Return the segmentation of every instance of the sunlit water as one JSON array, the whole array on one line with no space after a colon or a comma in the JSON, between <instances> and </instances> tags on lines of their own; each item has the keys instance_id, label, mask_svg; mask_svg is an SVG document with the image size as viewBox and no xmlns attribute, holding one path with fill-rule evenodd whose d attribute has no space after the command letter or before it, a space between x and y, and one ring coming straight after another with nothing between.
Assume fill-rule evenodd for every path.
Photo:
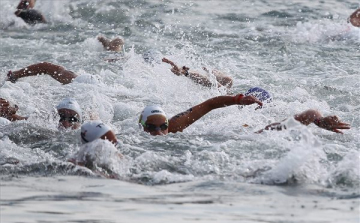
<instances>
[{"instance_id":1,"label":"sunlit water","mask_svg":"<svg viewBox=\"0 0 360 223\"><path fill-rule=\"evenodd\" d=\"M15 84L7 82L0 88L0 96L18 105L20 115L29 116L28 120L0 126L1 222L106 222L175 221L312 222L359 222L360 156L360 85L359 63L360 55L360 30L346 23L346 19L359 5L353 2L332 0L315 2L297 1L154 1L38 0L35 8L43 12L49 23L30 27L12 13L18 1L2 0L0 10L0 85L5 80L8 70L14 70L43 61L59 64L81 75L72 84L62 85L49 77L41 76L21 79ZM225 89L203 88L182 77L173 75L168 64L146 64L141 54L152 48L181 65L200 71L203 66L224 71L234 79L233 93L243 93L252 86L264 87L273 95L273 103L263 109L254 111L255 106L244 107L232 106L211 112L181 133L153 137L141 131L137 123L140 112L148 104L160 104L170 117L212 97L226 94ZM121 142L117 148L106 142L97 141L87 147L94 151L94 161L98 169L114 173L120 180L109 180L98 176L86 168L74 166L66 160L82 148L78 131L62 132L58 130L54 108L60 100L68 96L76 98L84 111L85 118L98 117L113 128ZM272 122L283 120L309 108L317 109L325 115L338 115L342 120L351 124L352 129L337 134L320 129L313 125L305 127L288 118L288 130L280 132L253 133ZM121 36L125 39L125 55L106 52L96 38L100 34L110 37ZM112 156L117 149L126 157L120 160ZM125 57L118 62L108 63L103 59Z\"/></svg>"}]
</instances>

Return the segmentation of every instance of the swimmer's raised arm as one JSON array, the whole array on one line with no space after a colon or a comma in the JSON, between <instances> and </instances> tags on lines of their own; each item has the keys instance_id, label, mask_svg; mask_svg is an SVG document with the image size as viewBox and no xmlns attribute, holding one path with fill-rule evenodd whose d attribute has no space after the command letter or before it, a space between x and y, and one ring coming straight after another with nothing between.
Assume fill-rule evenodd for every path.
<instances>
[{"instance_id":1,"label":"swimmer's raised arm","mask_svg":"<svg viewBox=\"0 0 360 223\"><path fill-rule=\"evenodd\" d=\"M9 71L7 80L12 82L14 83L20 78L34 76L45 74L49 75L53 78L59 82L63 84L69 84L78 76L73 72L65 69L64 67L47 62L41 62L43 63L34 64L22 69L15 71Z\"/></svg>"},{"instance_id":2,"label":"swimmer's raised arm","mask_svg":"<svg viewBox=\"0 0 360 223\"><path fill-rule=\"evenodd\" d=\"M173 62L167 59L168 58L163 58L162 61L171 65L172 67L171 71L176 75L180 76L184 76L189 78L195 82L196 83L202 85L206 87L212 87L213 85L211 81L206 77L198 73L194 72L189 72L189 68L185 66L184 66L180 68ZM219 83L217 83L217 86L219 87L223 86Z\"/></svg>"},{"instance_id":3,"label":"swimmer's raised arm","mask_svg":"<svg viewBox=\"0 0 360 223\"><path fill-rule=\"evenodd\" d=\"M239 94L235 96L220 96L212 98L200 104L195 106L188 110L173 117L169 121L169 132L176 133L174 132L182 131L196 121L209 112L215 109L228 106L235 105L250 105L256 103L262 106L262 102L253 96L246 96Z\"/></svg>"},{"instance_id":4,"label":"swimmer's raised arm","mask_svg":"<svg viewBox=\"0 0 360 223\"><path fill-rule=\"evenodd\" d=\"M18 106L17 105L11 106L8 100L1 98L0 99L0 117L6 118L7 119L13 122L13 121L22 120L26 120L27 118L28 117L23 117L15 114L18 110Z\"/></svg>"},{"instance_id":5,"label":"swimmer's raised arm","mask_svg":"<svg viewBox=\"0 0 360 223\"><path fill-rule=\"evenodd\" d=\"M172 67L171 71L175 74L179 76L183 75L184 76L189 78L195 82L196 83L202 85L206 87L212 87L213 85L212 83L207 77L200 74L196 72L189 72L190 68L189 68L185 66L181 67L181 68L178 66L173 62L166 58L163 58L162 61L171 65ZM217 70L213 70L212 73L216 78L217 82L217 87L225 86L229 89L232 85L233 81L232 79L221 72ZM209 73L209 70L203 66L203 70Z\"/></svg>"},{"instance_id":6,"label":"swimmer's raised arm","mask_svg":"<svg viewBox=\"0 0 360 223\"><path fill-rule=\"evenodd\" d=\"M339 129L350 129L350 124L340 121L338 117L336 116L329 116L323 117L319 111L311 109L310 109L294 116L295 120L299 121L301 123L306 126L312 123L313 123L319 127L324 129L338 133L344 133ZM260 133L264 131L262 130L281 130L285 127L280 124L282 123L272 123L264 128L256 133Z\"/></svg>"},{"instance_id":7,"label":"swimmer's raised arm","mask_svg":"<svg viewBox=\"0 0 360 223\"><path fill-rule=\"evenodd\" d=\"M358 9L350 15L350 16L348 20L352 25L356 27L360 27L360 8Z\"/></svg>"},{"instance_id":8,"label":"swimmer's raised arm","mask_svg":"<svg viewBox=\"0 0 360 223\"><path fill-rule=\"evenodd\" d=\"M29 9L34 8L36 1L37 0L21 0L18 5L17 8L18 9Z\"/></svg>"},{"instance_id":9,"label":"swimmer's raised arm","mask_svg":"<svg viewBox=\"0 0 360 223\"><path fill-rule=\"evenodd\" d=\"M185 67L185 66L181 69L172 61L166 58L163 58L162 61L163 62L170 64L172 67L171 71L176 75L181 76L181 75L185 75L186 77L185 73L186 75L186 71L187 71L190 69ZM184 68L186 69L183 69Z\"/></svg>"},{"instance_id":10,"label":"swimmer's raised arm","mask_svg":"<svg viewBox=\"0 0 360 223\"><path fill-rule=\"evenodd\" d=\"M18 17L22 18L24 21L25 22L31 25L34 25L38 23L47 23L47 22L44 16L38 11L33 9L35 5L36 0L21 0L17 7L17 10L15 11L15 15Z\"/></svg>"},{"instance_id":11,"label":"swimmer's raised arm","mask_svg":"<svg viewBox=\"0 0 360 223\"><path fill-rule=\"evenodd\" d=\"M105 37L101 36L100 36L97 38L99 42L101 42L104 48L105 49L109 51L120 52L122 51L122 48L124 44L124 40L118 37L114 38L115 39L110 40Z\"/></svg>"}]
</instances>

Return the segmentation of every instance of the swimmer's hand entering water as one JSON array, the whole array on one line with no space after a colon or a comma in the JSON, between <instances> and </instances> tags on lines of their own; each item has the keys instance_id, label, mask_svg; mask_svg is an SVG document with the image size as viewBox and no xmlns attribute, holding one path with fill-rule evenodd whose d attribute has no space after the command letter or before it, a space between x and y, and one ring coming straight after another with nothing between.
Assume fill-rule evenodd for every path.
<instances>
[{"instance_id":1,"label":"swimmer's hand entering water","mask_svg":"<svg viewBox=\"0 0 360 223\"><path fill-rule=\"evenodd\" d=\"M349 129L351 128L350 124L340 121L338 117L336 116L329 116L323 117L319 111L312 109L310 109L294 116L295 120L299 121L302 124L307 126L308 125L312 123L313 123L319 127L333 132L340 133L344 133L339 129ZM263 129L256 132L254 133L260 133L264 131L265 130L281 130L286 129L286 126L285 126L280 123L272 123Z\"/></svg>"},{"instance_id":2,"label":"swimmer's hand entering water","mask_svg":"<svg viewBox=\"0 0 360 223\"><path fill-rule=\"evenodd\" d=\"M342 122L337 116L329 116L320 118L314 120L314 124L315 124L319 127L334 132L343 134L343 132L338 129L350 129L350 124Z\"/></svg>"},{"instance_id":3,"label":"swimmer's hand entering water","mask_svg":"<svg viewBox=\"0 0 360 223\"><path fill-rule=\"evenodd\" d=\"M18 115L16 115L17 110L18 112L18 107L17 105L11 106L9 101L3 98L0 98L0 117L2 117L7 119L11 121L22 120L24 120L28 118L26 117L22 117Z\"/></svg>"}]
</instances>

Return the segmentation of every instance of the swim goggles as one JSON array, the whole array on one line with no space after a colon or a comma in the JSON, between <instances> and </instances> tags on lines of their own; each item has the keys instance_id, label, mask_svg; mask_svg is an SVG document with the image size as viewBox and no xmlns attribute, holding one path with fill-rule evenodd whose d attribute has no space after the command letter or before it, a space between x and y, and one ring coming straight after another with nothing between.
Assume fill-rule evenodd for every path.
<instances>
[{"instance_id":1,"label":"swim goggles","mask_svg":"<svg viewBox=\"0 0 360 223\"><path fill-rule=\"evenodd\" d=\"M164 123L159 126L157 126L153 124L145 124L145 128L149 131L151 132L160 130L163 131L167 129L168 129L168 123Z\"/></svg>"},{"instance_id":2,"label":"swim goggles","mask_svg":"<svg viewBox=\"0 0 360 223\"><path fill-rule=\"evenodd\" d=\"M73 116L67 117L67 116L63 114L59 114L60 118L59 122L62 122L67 121L71 123L80 122L80 119L76 118L78 117Z\"/></svg>"}]
</instances>

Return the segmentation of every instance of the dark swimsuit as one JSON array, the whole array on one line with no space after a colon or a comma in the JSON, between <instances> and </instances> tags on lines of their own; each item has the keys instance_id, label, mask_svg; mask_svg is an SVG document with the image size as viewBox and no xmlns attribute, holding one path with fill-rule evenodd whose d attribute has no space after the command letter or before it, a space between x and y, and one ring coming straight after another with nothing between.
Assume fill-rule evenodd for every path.
<instances>
[{"instance_id":1,"label":"dark swimsuit","mask_svg":"<svg viewBox=\"0 0 360 223\"><path fill-rule=\"evenodd\" d=\"M45 23L45 22L42 15L39 11L32 9L27 9L25 10L21 10L21 11L17 16L21 18L27 23L32 25L38 23Z\"/></svg>"}]
</instances>

